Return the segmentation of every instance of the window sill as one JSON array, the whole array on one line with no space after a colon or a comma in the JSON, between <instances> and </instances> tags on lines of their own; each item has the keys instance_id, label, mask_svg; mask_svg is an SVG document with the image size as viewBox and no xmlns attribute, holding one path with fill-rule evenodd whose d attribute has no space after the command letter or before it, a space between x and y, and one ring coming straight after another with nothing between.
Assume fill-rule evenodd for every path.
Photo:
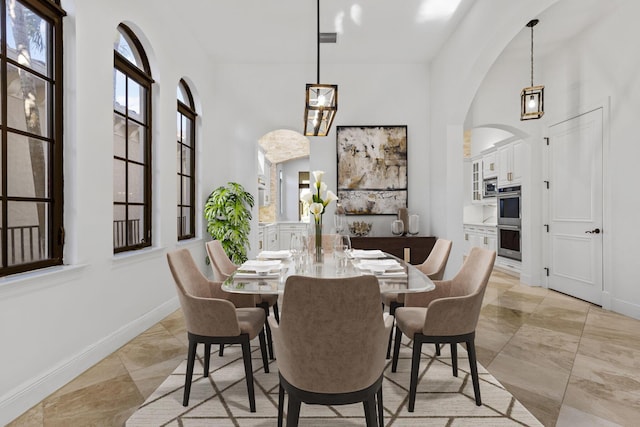
<instances>
[{"instance_id":1,"label":"window sill","mask_svg":"<svg viewBox=\"0 0 640 427\"><path fill-rule=\"evenodd\" d=\"M112 266L117 268L127 266L133 264L138 263L145 260L157 258L160 254L161 255L165 253L165 247L152 247L143 249L115 254L112 259Z\"/></svg>"},{"instance_id":2,"label":"window sill","mask_svg":"<svg viewBox=\"0 0 640 427\"><path fill-rule=\"evenodd\" d=\"M0 299L10 295L15 295L33 292L63 283L67 283L75 277L79 277L82 270L86 268L88 264L81 264L77 265L66 265L54 266L22 273L12 275L0 278Z\"/></svg>"}]
</instances>

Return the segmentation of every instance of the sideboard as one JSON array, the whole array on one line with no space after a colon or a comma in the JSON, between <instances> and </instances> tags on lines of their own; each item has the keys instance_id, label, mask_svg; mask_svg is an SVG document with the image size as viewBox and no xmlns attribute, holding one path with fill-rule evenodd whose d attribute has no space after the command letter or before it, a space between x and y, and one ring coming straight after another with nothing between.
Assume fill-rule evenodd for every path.
<instances>
[{"instance_id":1,"label":"sideboard","mask_svg":"<svg viewBox=\"0 0 640 427\"><path fill-rule=\"evenodd\" d=\"M389 253L413 264L420 264L424 262L428 256L436 242L437 238L432 236L395 236L391 237L351 237L352 247L356 249L379 249L385 252Z\"/></svg>"}]
</instances>

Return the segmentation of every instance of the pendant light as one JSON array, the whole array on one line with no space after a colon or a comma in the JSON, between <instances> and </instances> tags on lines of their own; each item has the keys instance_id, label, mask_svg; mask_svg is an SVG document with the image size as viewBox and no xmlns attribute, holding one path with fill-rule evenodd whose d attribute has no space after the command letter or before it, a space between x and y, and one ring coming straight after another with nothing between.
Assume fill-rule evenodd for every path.
<instances>
[{"instance_id":1,"label":"pendant light","mask_svg":"<svg viewBox=\"0 0 640 427\"><path fill-rule=\"evenodd\" d=\"M534 86L533 83L533 68L534 64L533 49L533 27L540 21L537 19L533 19L525 25L531 29L531 85L521 90L521 120L539 119L544 113L544 85Z\"/></svg>"},{"instance_id":2,"label":"pendant light","mask_svg":"<svg viewBox=\"0 0 640 427\"><path fill-rule=\"evenodd\" d=\"M328 134L337 110L337 105L338 89L337 85L320 84L320 42L321 38L320 29L320 0L317 0L317 84L306 84L306 98L304 116L304 136L325 136Z\"/></svg>"}]
</instances>

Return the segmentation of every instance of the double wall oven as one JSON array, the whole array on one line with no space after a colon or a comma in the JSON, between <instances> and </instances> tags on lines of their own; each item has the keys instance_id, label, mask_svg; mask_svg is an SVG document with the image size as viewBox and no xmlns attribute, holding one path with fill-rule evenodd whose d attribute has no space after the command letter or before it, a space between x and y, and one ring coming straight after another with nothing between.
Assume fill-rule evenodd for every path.
<instances>
[{"instance_id":1,"label":"double wall oven","mask_svg":"<svg viewBox=\"0 0 640 427\"><path fill-rule=\"evenodd\" d=\"M521 249L521 186L512 186L498 189L497 202L497 209L498 213L497 220L497 232L498 248L497 255L517 260L522 260Z\"/></svg>"}]
</instances>

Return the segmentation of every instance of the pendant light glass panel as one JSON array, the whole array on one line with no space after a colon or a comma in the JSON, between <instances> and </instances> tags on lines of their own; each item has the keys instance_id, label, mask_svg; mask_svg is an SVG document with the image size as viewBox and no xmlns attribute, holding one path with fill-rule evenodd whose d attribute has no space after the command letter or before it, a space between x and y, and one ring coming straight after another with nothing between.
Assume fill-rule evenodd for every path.
<instances>
[{"instance_id":1,"label":"pendant light glass panel","mask_svg":"<svg viewBox=\"0 0 640 427\"><path fill-rule=\"evenodd\" d=\"M521 120L537 119L543 116L544 112L544 85L524 88L521 93Z\"/></svg>"},{"instance_id":2,"label":"pendant light glass panel","mask_svg":"<svg viewBox=\"0 0 640 427\"><path fill-rule=\"evenodd\" d=\"M335 116L337 109L337 102L338 90L337 85L317 84L306 84L305 122L304 136L327 136Z\"/></svg>"}]
</instances>

